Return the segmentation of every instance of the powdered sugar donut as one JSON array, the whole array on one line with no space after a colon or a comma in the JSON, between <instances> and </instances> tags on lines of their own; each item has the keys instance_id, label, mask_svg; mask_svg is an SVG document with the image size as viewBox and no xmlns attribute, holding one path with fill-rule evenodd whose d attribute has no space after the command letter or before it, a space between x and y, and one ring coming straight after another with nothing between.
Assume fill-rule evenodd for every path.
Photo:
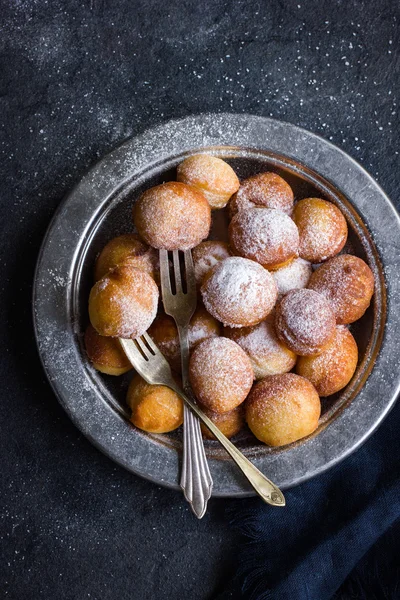
<instances>
[{"instance_id":1,"label":"powdered sugar donut","mask_svg":"<svg viewBox=\"0 0 400 600\"><path fill-rule=\"evenodd\" d=\"M230 217L233 218L237 212L257 207L261 207L274 209L278 209L290 215L293 209L294 194L291 188L287 182L280 176L272 172L263 172L250 177L242 181L239 189L232 198L229 204L229 209Z\"/></svg>"},{"instance_id":2,"label":"powdered sugar donut","mask_svg":"<svg viewBox=\"0 0 400 600\"><path fill-rule=\"evenodd\" d=\"M233 253L258 262L266 268L272 270L279 268L298 256L299 237L297 228L293 220L286 214L279 210L263 208L255 208L238 212L229 225L229 240Z\"/></svg>"},{"instance_id":3,"label":"powdered sugar donut","mask_svg":"<svg viewBox=\"0 0 400 600\"><path fill-rule=\"evenodd\" d=\"M295 366L297 356L277 338L274 326L273 318L270 316L256 326L237 329L225 328L224 335L236 342L246 353L249 357L251 361L256 379L261 379L269 375L281 374L289 371Z\"/></svg>"},{"instance_id":4,"label":"powdered sugar donut","mask_svg":"<svg viewBox=\"0 0 400 600\"><path fill-rule=\"evenodd\" d=\"M300 239L299 246L299 256L313 263L319 263L338 254L345 244L347 239L348 231L346 220L341 211L332 203L319 198L306 198L298 202L295 206L293 213L293 219L298 227Z\"/></svg>"},{"instance_id":5,"label":"powdered sugar donut","mask_svg":"<svg viewBox=\"0 0 400 600\"><path fill-rule=\"evenodd\" d=\"M287 265L272 272L278 290L278 294L282 295L285 294L293 289L301 289L306 288L312 274L312 267L311 263L301 258L296 258Z\"/></svg>"},{"instance_id":6,"label":"powdered sugar donut","mask_svg":"<svg viewBox=\"0 0 400 600\"><path fill-rule=\"evenodd\" d=\"M358 358L358 349L354 338L348 329L342 325L338 325L336 329L335 335L332 341L320 355L316 356L306 356L300 357L296 366L296 372L300 375L308 379L315 387L320 396L328 396L337 392L346 386L352 378L357 366Z\"/></svg>"},{"instance_id":7,"label":"powdered sugar donut","mask_svg":"<svg viewBox=\"0 0 400 600\"><path fill-rule=\"evenodd\" d=\"M89 298L89 315L92 325L100 335L125 338L135 338L145 333L153 321L157 312L159 292L156 284L150 275L143 271L128 265L121 265L112 270L99 280L92 288Z\"/></svg>"},{"instance_id":8,"label":"powdered sugar donut","mask_svg":"<svg viewBox=\"0 0 400 600\"><path fill-rule=\"evenodd\" d=\"M296 441L312 433L317 428L321 410L320 400L317 392L312 384L306 379L292 373L287 373L267 377L254 386L246 402L246 420L253 434L261 441L271 446L282 446Z\"/></svg>"},{"instance_id":9,"label":"powdered sugar donut","mask_svg":"<svg viewBox=\"0 0 400 600\"><path fill-rule=\"evenodd\" d=\"M185 250L190 249L197 245L208 236L211 223L211 212L210 207L204 195L191 186L177 182L168 182L145 191L135 204L133 211L135 225L141 237L151 246L155 248L170 250L178 249Z\"/></svg>"},{"instance_id":10,"label":"powdered sugar donut","mask_svg":"<svg viewBox=\"0 0 400 600\"><path fill-rule=\"evenodd\" d=\"M191 385L196 396L200 402L208 408L219 413L224 413L232 410L243 402L251 389L254 377L251 363L245 352L233 341L223 337L206 339L195 347L190 359L189 372Z\"/></svg>"},{"instance_id":11,"label":"powdered sugar donut","mask_svg":"<svg viewBox=\"0 0 400 600\"><path fill-rule=\"evenodd\" d=\"M277 292L276 285L272 276L268 271L253 261L239 257L230 257L218 263L207 276L201 288L201 293L206 310L225 325L231 327L241 327L254 325L260 322L270 313L274 306L277 298Z\"/></svg>"},{"instance_id":12,"label":"powdered sugar donut","mask_svg":"<svg viewBox=\"0 0 400 600\"><path fill-rule=\"evenodd\" d=\"M319 267L312 275L308 287L323 295L332 305L338 324L349 324L361 318L370 304L374 289L374 276L369 266L360 258L352 255L342 254L331 259Z\"/></svg>"},{"instance_id":13,"label":"powdered sugar donut","mask_svg":"<svg viewBox=\"0 0 400 600\"><path fill-rule=\"evenodd\" d=\"M186 159L177 167L177 180L194 187L203 194L209 203L212 209L217 209L222 208L226 205L230 198L239 188L239 179L228 163L217 157L205 154L199 154Z\"/></svg>"},{"instance_id":14,"label":"powdered sugar donut","mask_svg":"<svg viewBox=\"0 0 400 600\"><path fill-rule=\"evenodd\" d=\"M139 269L143 270L153 277L158 284L159 282L159 264L158 253L135 234L124 234L109 241L98 256L95 266L95 281L97 281L115 267L122 264L128 264Z\"/></svg>"},{"instance_id":15,"label":"powdered sugar donut","mask_svg":"<svg viewBox=\"0 0 400 600\"><path fill-rule=\"evenodd\" d=\"M302 289L289 291L277 304L275 318L275 327L278 338L296 354L306 356L319 354L333 339L335 332L335 316L331 306L324 296L308 289Z\"/></svg>"}]
</instances>

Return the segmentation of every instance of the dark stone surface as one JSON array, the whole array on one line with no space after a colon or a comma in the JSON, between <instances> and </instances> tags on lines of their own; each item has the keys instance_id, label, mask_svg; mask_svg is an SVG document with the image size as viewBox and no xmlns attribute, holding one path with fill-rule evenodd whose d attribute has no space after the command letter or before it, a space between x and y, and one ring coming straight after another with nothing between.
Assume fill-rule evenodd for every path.
<instances>
[{"instance_id":1,"label":"dark stone surface","mask_svg":"<svg viewBox=\"0 0 400 600\"><path fill-rule=\"evenodd\" d=\"M249 112L294 122L328 138L355 157L375 176L394 201L398 201L398 119L396 115L399 73L399 11L397 2L265 2L180 2L87 0L83 1L1 0L0 75L1 238L2 356L0 371L2 386L1 435L2 445L0 542L1 546L0 587L5 598L83 599L212 598L233 571L236 538L223 514L228 501L213 501L203 522L196 521L179 495L136 478L107 460L80 435L59 407L43 375L35 349L30 312L30 294L36 255L50 218L62 198L89 165L122 140L168 118L206 111Z\"/></svg>"}]
</instances>

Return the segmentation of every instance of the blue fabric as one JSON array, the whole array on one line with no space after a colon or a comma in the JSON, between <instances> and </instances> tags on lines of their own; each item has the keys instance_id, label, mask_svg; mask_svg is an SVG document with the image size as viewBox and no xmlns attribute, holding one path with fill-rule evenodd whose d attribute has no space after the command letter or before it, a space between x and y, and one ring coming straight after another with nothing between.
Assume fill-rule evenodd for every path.
<instances>
[{"instance_id":1,"label":"blue fabric","mask_svg":"<svg viewBox=\"0 0 400 600\"><path fill-rule=\"evenodd\" d=\"M326 473L285 493L287 505L283 510L266 506L259 499L233 502L228 509L231 525L239 528L243 536L237 555L236 575L230 586L218 599L245 598L249 600L328 600L334 599L400 600L400 404L398 402L380 428L356 453Z\"/></svg>"}]
</instances>

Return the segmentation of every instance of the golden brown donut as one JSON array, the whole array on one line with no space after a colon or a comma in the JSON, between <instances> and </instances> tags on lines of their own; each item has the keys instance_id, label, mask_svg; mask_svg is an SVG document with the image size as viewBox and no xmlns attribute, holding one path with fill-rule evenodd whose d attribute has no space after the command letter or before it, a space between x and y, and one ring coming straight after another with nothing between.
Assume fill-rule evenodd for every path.
<instances>
[{"instance_id":1,"label":"golden brown donut","mask_svg":"<svg viewBox=\"0 0 400 600\"><path fill-rule=\"evenodd\" d=\"M233 341L223 337L218 337L205 340L196 346L190 358L189 375L192 388L198 400L206 407L218 413L224 413L232 410L244 401L252 386L254 375L251 363L245 352Z\"/></svg>"},{"instance_id":2,"label":"golden brown donut","mask_svg":"<svg viewBox=\"0 0 400 600\"><path fill-rule=\"evenodd\" d=\"M179 338L177 328L174 320L169 316L165 314L159 314L149 329L149 334L169 363L174 371L181 372L181 362ZM216 337L220 335L220 325L204 308L200 306L196 310L190 322L189 329L189 345L191 350L200 342L211 337Z\"/></svg>"},{"instance_id":3,"label":"golden brown donut","mask_svg":"<svg viewBox=\"0 0 400 600\"><path fill-rule=\"evenodd\" d=\"M206 241L201 243L193 249L192 254L195 272L196 282L200 287L203 282L205 277L218 262L230 256L229 247L227 243L219 241Z\"/></svg>"},{"instance_id":4,"label":"golden brown donut","mask_svg":"<svg viewBox=\"0 0 400 600\"><path fill-rule=\"evenodd\" d=\"M84 340L87 356L95 369L105 374L116 376L122 375L133 368L126 356L118 340L108 337L100 336L93 327L89 324L85 332Z\"/></svg>"},{"instance_id":5,"label":"golden brown donut","mask_svg":"<svg viewBox=\"0 0 400 600\"><path fill-rule=\"evenodd\" d=\"M255 384L246 402L246 419L249 427L255 436L261 441L271 446L282 446L296 441L312 433L317 428L321 410L320 399L314 387L308 380L293 373L269 376Z\"/></svg>"},{"instance_id":6,"label":"golden brown donut","mask_svg":"<svg viewBox=\"0 0 400 600\"><path fill-rule=\"evenodd\" d=\"M100 279L92 288L89 298L89 316L92 325L100 335L125 338L135 338L146 332L156 316L159 295L158 288L152 277L143 271L128 265L122 265L113 269Z\"/></svg>"},{"instance_id":7,"label":"golden brown donut","mask_svg":"<svg viewBox=\"0 0 400 600\"><path fill-rule=\"evenodd\" d=\"M186 159L177 167L177 180L194 187L203 194L208 201L212 209L216 209L223 208L228 202L230 198L239 188L239 179L230 165L221 159L211 155L203 154L199 154Z\"/></svg>"},{"instance_id":8,"label":"golden brown donut","mask_svg":"<svg viewBox=\"0 0 400 600\"><path fill-rule=\"evenodd\" d=\"M96 261L95 268L95 281L97 281L115 267L122 264L126 264L143 270L153 277L158 284L159 282L159 263L157 251L150 247L135 234L126 234L117 237L108 242L99 255Z\"/></svg>"},{"instance_id":9,"label":"golden brown donut","mask_svg":"<svg viewBox=\"0 0 400 600\"><path fill-rule=\"evenodd\" d=\"M197 245L208 236L211 223L211 212L210 207L203 194L192 187L180 182L168 182L145 191L135 204L133 210L134 222L140 236L151 246L155 248L170 250L179 249L183 250L190 249Z\"/></svg>"},{"instance_id":10,"label":"golden brown donut","mask_svg":"<svg viewBox=\"0 0 400 600\"><path fill-rule=\"evenodd\" d=\"M310 381L315 387L320 396L328 396L337 392L346 386L352 378L357 366L358 358L358 349L354 338L348 329L342 325L337 326L334 339L320 355L308 357L299 357L296 367L296 372Z\"/></svg>"},{"instance_id":11,"label":"golden brown donut","mask_svg":"<svg viewBox=\"0 0 400 600\"><path fill-rule=\"evenodd\" d=\"M310 279L312 272L312 267L311 263L301 258L296 258L287 265L272 272L278 290L278 294L281 295L285 294L293 289L301 289L306 287Z\"/></svg>"},{"instance_id":12,"label":"golden brown donut","mask_svg":"<svg viewBox=\"0 0 400 600\"><path fill-rule=\"evenodd\" d=\"M183 423L183 402L176 392L166 386L149 384L137 374L132 380L128 389L126 401L132 412L130 421L137 427L147 432L154 433L166 433L176 429Z\"/></svg>"},{"instance_id":13,"label":"golden brown donut","mask_svg":"<svg viewBox=\"0 0 400 600\"><path fill-rule=\"evenodd\" d=\"M286 264L298 255L299 237L297 227L292 219L286 214L276 209L260 208L254 208L238 212L233 218L229 226L229 238L231 248L234 254L256 261L269 270L277 269Z\"/></svg>"},{"instance_id":14,"label":"golden brown donut","mask_svg":"<svg viewBox=\"0 0 400 600\"><path fill-rule=\"evenodd\" d=\"M348 231L346 220L341 211L332 203L319 198L305 198L297 203L294 208L293 215L293 219L298 227L300 240L299 247L299 256L313 263L319 263L338 254L345 244L347 239Z\"/></svg>"},{"instance_id":15,"label":"golden brown donut","mask_svg":"<svg viewBox=\"0 0 400 600\"><path fill-rule=\"evenodd\" d=\"M268 318L255 326L236 329L228 328L224 328L224 335L238 344L246 353L251 360L256 380L261 379L268 375L280 374L290 371L294 366L296 362L296 355L278 339L275 330L273 319L270 314Z\"/></svg>"},{"instance_id":16,"label":"golden brown donut","mask_svg":"<svg viewBox=\"0 0 400 600\"><path fill-rule=\"evenodd\" d=\"M319 267L311 276L308 287L323 295L332 305L338 324L349 324L361 318L369 306L374 290L374 276L368 265L361 259L353 255L343 254L331 259Z\"/></svg>"},{"instance_id":17,"label":"golden brown donut","mask_svg":"<svg viewBox=\"0 0 400 600\"><path fill-rule=\"evenodd\" d=\"M202 406L203 411L228 439L236 435L242 428L244 424L244 414L243 405L240 405L232 410L223 414L217 413ZM201 430L204 438L215 440L216 438L206 426L201 422Z\"/></svg>"},{"instance_id":18,"label":"golden brown donut","mask_svg":"<svg viewBox=\"0 0 400 600\"><path fill-rule=\"evenodd\" d=\"M241 257L230 257L218 263L206 277L201 289L201 293L206 310L225 325L231 327L253 326L263 320L272 310L275 304L277 296L276 286L272 275L265 269L255 262Z\"/></svg>"},{"instance_id":19,"label":"golden brown donut","mask_svg":"<svg viewBox=\"0 0 400 600\"><path fill-rule=\"evenodd\" d=\"M230 218L233 218L237 212L251 208L260 207L274 209L278 209L290 215L293 209L294 194L291 188L287 182L280 176L272 172L265 172L257 174L246 179L241 182L239 190L232 198L229 204L229 210Z\"/></svg>"},{"instance_id":20,"label":"golden brown donut","mask_svg":"<svg viewBox=\"0 0 400 600\"><path fill-rule=\"evenodd\" d=\"M278 338L296 354L306 356L320 354L333 339L335 332L335 316L331 306L324 296L308 289L302 289L289 291L277 304L275 316L275 327Z\"/></svg>"}]
</instances>

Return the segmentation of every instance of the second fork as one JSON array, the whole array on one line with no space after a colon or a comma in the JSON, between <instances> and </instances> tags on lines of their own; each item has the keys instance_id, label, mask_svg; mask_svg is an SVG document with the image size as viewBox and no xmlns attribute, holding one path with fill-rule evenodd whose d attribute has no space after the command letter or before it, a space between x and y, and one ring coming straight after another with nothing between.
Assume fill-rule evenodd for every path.
<instances>
[{"instance_id":1,"label":"second fork","mask_svg":"<svg viewBox=\"0 0 400 600\"><path fill-rule=\"evenodd\" d=\"M181 264L178 249L172 252L173 287L171 283L170 264L167 250L159 250L162 297L165 312L174 318L178 330L180 345L182 373L182 386L187 395L193 397L190 389L188 372L189 362L189 324L197 305L197 293L192 256L190 250L183 251L183 273L181 273ZM212 480L205 454L199 420L185 404L184 409L183 444L183 453L182 470L180 484L185 496L197 517L201 518L205 513L212 489Z\"/></svg>"}]
</instances>

